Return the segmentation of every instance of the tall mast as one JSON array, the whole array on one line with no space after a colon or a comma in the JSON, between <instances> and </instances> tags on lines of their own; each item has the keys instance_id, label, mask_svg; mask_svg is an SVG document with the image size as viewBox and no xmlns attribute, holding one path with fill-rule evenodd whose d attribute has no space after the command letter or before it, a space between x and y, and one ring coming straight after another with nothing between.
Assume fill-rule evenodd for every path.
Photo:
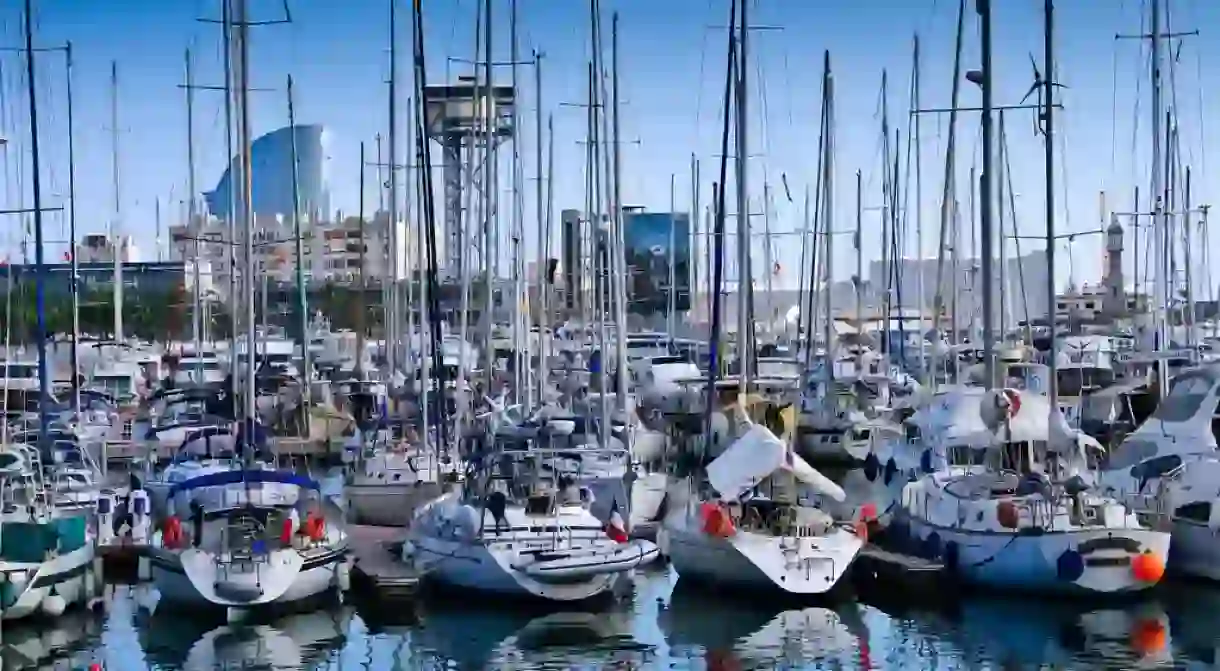
<instances>
[{"instance_id":1,"label":"tall mast","mask_svg":"<svg viewBox=\"0 0 1220 671\"><path fill-rule=\"evenodd\" d=\"M484 311L483 319L484 335L485 372L487 379L486 393L491 393L494 380L494 360L495 356L493 344L494 276L493 268L495 264L494 247L494 207L495 191L494 122L492 102L494 98L492 56L492 0L485 0L483 8L485 16L483 78L484 99L482 103L484 142L484 163L481 184L483 191L483 250L485 274Z\"/></svg>"},{"instance_id":2,"label":"tall mast","mask_svg":"<svg viewBox=\"0 0 1220 671\"><path fill-rule=\"evenodd\" d=\"M617 370L624 373L615 376L616 384L615 402L617 412L626 412L627 395L626 314L626 261L622 209L621 177L622 173L620 123L619 62L619 16L617 11L612 13L611 38L611 111L612 201L612 268L617 269L615 273L615 306Z\"/></svg>"},{"instance_id":3,"label":"tall mast","mask_svg":"<svg viewBox=\"0 0 1220 671\"><path fill-rule=\"evenodd\" d=\"M237 75L238 79L237 100L242 186L241 190L244 239L244 269L246 280L244 284L248 366L246 372L244 401L247 441L253 440L252 427L256 417L255 398L256 389L255 384L257 352L254 309L255 305L254 284L255 277L253 240L255 223L252 208L250 128L248 97L249 53L249 22L247 16L246 0L236 0L236 34L238 57Z\"/></svg>"},{"instance_id":4,"label":"tall mast","mask_svg":"<svg viewBox=\"0 0 1220 671\"><path fill-rule=\"evenodd\" d=\"M365 246L361 245L359 259L359 304L357 308L356 323L356 332L357 352L356 371L358 380L363 380L363 367L366 338L365 305L367 286L365 264ZM359 200L358 215L361 239L365 239L365 212L364 208L365 186L365 142L360 142Z\"/></svg>"},{"instance_id":5,"label":"tall mast","mask_svg":"<svg viewBox=\"0 0 1220 671\"><path fill-rule=\"evenodd\" d=\"M737 85L735 92L736 96L735 169L738 236L738 334L737 341L741 380L741 393L748 393L751 375L751 366L754 356L752 338L753 324L750 312L752 279L750 256L750 217L748 199L748 62L749 25L747 17L749 1L741 1L739 13Z\"/></svg>"},{"instance_id":6,"label":"tall mast","mask_svg":"<svg viewBox=\"0 0 1220 671\"><path fill-rule=\"evenodd\" d=\"M1163 108L1161 86L1161 44L1160 7L1159 0L1151 0L1149 4L1150 10L1150 32L1151 54L1150 65L1151 87L1151 193L1153 224L1152 230L1153 240L1154 273L1153 280L1154 287L1152 300L1157 349L1166 348L1168 343L1164 306L1169 304L1167 287L1169 283L1164 273L1166 252L1165 243L1167 239L1165 210L1166 206L1162 170L1162 132ZM1157 378L1159 394L1163 397L1167 390L1168 380L1166 367L1157 363Z\"/></svg>"},{"instance_id":7,"label":"tall mast","mask_svg":"<svg viewBox=\"0 0 1220 671\"><path fill-rule=\"evenodd\" d=\"M398 321L400 313L399 298L399 282L400 248L397 175L398 170L397 151L397 101L396 0L389 0L389 12L390 50L388 117L388 161L389 165L388 186L388 211L390 231L390 267L389 271L390 303L389 317L386 321L384 331L386 342L385 354L391 373L398 370L398 349L400 345L398 334ZM406 341L410 342L410 333Z\"/></svg>"},{"instance_id":8,"label":"tall mast","mask_svg":"<svg viewBox=\"0 0 1220 671\"><path fill-rule=\"evenodd\" d=\"M915 114L913 118L915 187L914 210L916 233L916 265L918 269L916 281L917 302L920 328L919 339L920 374L924 383L928 378L927 344L925 314L927 305L925 290L925 274L923 265L924 253L924 245L921 202L922 196L921 115ZM916 111L920 108L921 78L920 44L919 35L914 35L913 46L912 101L911 108Z\"/></svg>"},{"instance_id":9,"label":"tall mast","mask_svg":"<svg viewBox=\"0 0 1220 671\"><path fill-rule=\"evenodd\" d=\"M237 204L239 197L240 186L235 183L234 174L244 182L244 166L234 152L234 112L233 27L233 3L237 0L223 0L222 16L223 65L225 72L225 100L224 107L227 157L230 167L230 179L228 187L227 244L229 280L229 304L231 371L235 369L237 352L236 347L239 320L237 307L239 303L237 278L238 274L237 257ZM240 383L237 374L230 374L230 396L236 400Z\"/></svg>"},{"instance_id":10,"label":"tall mast","mask_svg":"<svg viewBox=\"0 0 1220 671\"><path fill-rule=\"evenodd\" d=\"M292 168L292 194L293 202L292 223L295 258L296 305L298 338L302 358L303 398L305 402L304 422L305 435L309 435L310 415L308 409L311 393L309 381L311 377L309 351L308 314L304 272L303 268L305 259L300 211L299 172L297 145L297 130L295 122L293 77L288 74L287 81L287 105L289 125L291 133L290 149ZM365 248L363 230L361 236L361 253L362 261ZM361 275L361 295L363 299L364 283ZM364 354L361 350L358 354L358 359ZM363 176L363 155L361 172ZM363 202L363 188L360 196ZM363 261L360 269L363 274Z\"/></svg>"},{"instance_id":11,"label":"tall mast","mask_svg":"<svg viewBox=\"0 0 1220 671\"><path fill-rule=\"evenodd\" d=\"M70 41L65 45L66 68L66 110L68 129L68 153L69 171L68 175L69 205L70 270L73 279L71 283L72 345L70 353L70 363L72 370L73 407L75 412L79 415L81 405L80 398L80 372L78 356L79 326L79 283L75 280L79 275L79 264L77 256L77 243L74 135L72 57L72 45Z\"/></svg>"},{"instance_id":12,"label":"tall mast","mask_svg":"<svg viewBox=\"0 0 1220 671\"><path fill-rule=\"evenodd\" d=\"M110 85L112 154L113 217L110 229L110 238L113 255L113 334L116 341L124 341L123 307L122 258L123 243L121 237L122 233L121 220L121 196L119 162L118 90L117 62L112 60Z\"/></svg>"},{"instance_id":13,"label":"tall mast","mask_svg":"<svg viewBox=\"0 0 1220 671\"><path fill-rule=\"evenodd\" d=\"M1047 294L1049 341L1048 372L1048 393L1052 412L1058 408L1056 321L1054 317L1054 307L1056 303L1055 266L1055 236L1054 161L1054 128L1053 123L1055 66L1053 48L1054 26L1054 11L1053 0L1044 0L1044 76L1043 80L1044 106L1042 113L1044 141L1045 201L1045 227L1046 261L1049 280L1046 289Z\"/></svg>"},{"instance_id":14,"label":"tall mast","mask_svg":"<svg viewBox=\"0 0 1220 671\"><path fill-rule=\"evenodd\" d=\"M193 238L191 245L193 250L192 271L192 338L197 351L203 338L203 329L201 308L200 265L201 256L200 243L200 231L197 225L197 215L195 207L197 189L196 182L194 144L194 85L192 56L189 47L184 54L187 134L187 175L188 179L187 226ZM202 357L197 359L197 379L202 382Z\"/></svg>"},{"instance_id":15,"label":"tall mast","mask_svg":"<svg viewBox=\"0 0 1220 671\"><path fill-rule=\"evenodd\" d=\"M981 72L980 83L982 91L982 173L980 177L979 191L981 271L983 275L983 354L985 362L986 380L985 388L989 390L996 385L995 334L993 259L994 241L992 198L993 137L992 118L992 23L991 0L978 0L977 7L981 25Z\"/></svg>"},{"instance_id":16,"label":"tall mast","mask_svg":"<svg viewBox=\"0 0 1220 671\"><path fill-rule=\"evenodd\" d=\"M24 0L24 22L29 123L32 172L33 210L35 241L35 281L39 392L39 446L46 446L49 419L48 408L50 401L49 389L50 385L46 348L47 334L45 295L45 267L38 124L35 69L35 52L33 46L32 0Z\"/></svg>"},{"instance_id":17,"label":"tall mast","mask_svg":"<svg viewBox=\"0 0 1220 671\"><path fill-rule=\"evenodd\" d=\"M534 74L535 114L535 128L536 210L538 237L538 245L536 259L536 275L538 302L538 342L539 348L536 373L538 384L538 399L540 407L546 403L546 391L549 374L548 369L548 360L551 337L547 334L551 326L549 316L550 286L548 273L549 267L548 257L549 241L544 222L544 191L543 130L541 53L534 49L532 55Z\"/></svg>"},{"instance_id":18,"label":"tall mast","mask_svg":"<svg viewBox=\"0 0 1220 671\"><path fill-rule=\"evenodd\" d=\"M822 233L824 242L823 261L824 275L823 290L825 294L825 313L823 321L823 334L825 350L824 365L827 382L834 382L834 349L835 343L833 327L834 319L831 311L833 271L834 195L835 108L834 95L834 79L831 69L829 51L825 51L824 56L823 88L825 92L825 119L822 168L822 204Z\"/></svg>"}]
</instances>

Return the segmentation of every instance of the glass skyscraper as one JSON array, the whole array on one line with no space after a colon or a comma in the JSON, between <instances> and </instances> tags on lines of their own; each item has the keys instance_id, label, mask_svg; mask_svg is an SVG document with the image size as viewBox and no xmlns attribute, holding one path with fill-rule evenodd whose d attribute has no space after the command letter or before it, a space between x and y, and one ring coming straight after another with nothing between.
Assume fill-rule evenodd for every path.
<instances>
[{"instance_id":1,"label":"glass skyscraper","mask_svg":"<svg viewBox=\"0 0 1220 671\"><path fill-rule=\"evenodd\" d=\"M329 133L320 125L297 125L293 127L284 127L261 136L251 143L252 206L256 217L291 216L293 211L292 170L293 141L295 136L300 207L302 215L328 216L330 207L325 166ZM241 203L236 201L239 193L236 182L241 178L241 166L236 156L213 190L202 194L210 214L221 219L228 219L231 214L241 215Z\"/></svg>"}]
</instances>

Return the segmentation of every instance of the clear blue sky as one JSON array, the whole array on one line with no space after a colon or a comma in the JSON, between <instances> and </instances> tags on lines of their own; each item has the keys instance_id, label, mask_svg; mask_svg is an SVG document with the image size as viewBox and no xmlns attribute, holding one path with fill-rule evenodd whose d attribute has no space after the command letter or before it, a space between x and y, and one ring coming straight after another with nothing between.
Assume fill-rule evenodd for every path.
<instances>
[{"instance_id":1,"label":"clear blue sky","mask_svg":"<svg viewBox=\"0 0 1220 671\"><path fill-rule=\"evenodd\" d=\"M840 229L854 222L854 171L864 170L868 205L879 203L879 86L882 68L890 71L892 120L906 132L912 37L918 31L924 44L924 105L948 105L956 0L752 0L754 23L783 28L753 34L751 191L760 198L764 178L777 190L776 231L799 225L801 193L814 174L822 50L831 50L838 90L838 213ZM198 84L220 83L220 29L196 18L220 16L218 0L36 0L37 46L74 42L75 53L78 206L81 232L103 232L112 216L109 68L118 60L122 226L152 250L154 200L161 199L164 226L181 220L186 183L183 49L196 51ZM623 123L624 201L657 209L668 208L670 175L677 174L677 207L688 210L690 153L702 158L705 189L715 169L723 72L727 0L603 0L603 8L621 15ZM1060 231L1096 229L1102 188L1115 208L1130 209L1132 188L1148 182L1147 46L1135 41L1115 43L1114 34L1139 32L1144 3L1136 0L1059 0L1058 45L1064 104L1059 126L1066 153L1059 167ZM252 84L278 90L251 94L256 135L286 124L285 79L290 72L297 81L297 119L303 123L325 123L333 133L330 168L334 204L348 212L356 210L359 141L369 142L386 128L388 3L376 0L290 0L293 24L252 29ZM583 100L588 46L588 4L577 0L519 0L521 51L544 50L544 107L556 116L556 210L583 204L583 110L557 104ZM1185 162L1194 166L1195 202L1211 199L1212 176L1204 152L1217 141L1215 123L1206 126L1220 46L1208 27L1220 25L1220 4L1205 0L1173 1L1171 29L1202 28L1202 36L1185 40L1174 72ZM996 103L1015 103L1032 81L1027 53L1041 54L1041 0L1005 0L995 3ZM55 206L67 191L66 133L62 57L37 54L45 199ZM13 142L6 151L6 207L29 206L29 182L15 157L29 157L21 55L0 53L0 128ZM472 57L477 0L424 0L432 84L462 72L449 58ZM1020 230L1031 235L1042 231L1043 198L1040 144L1027 111L1007 118ZM225 166L221 93L200 92L197 97L198 190L211 189ZM929 117L923 126L925 253L932 254L945 127ZM1100 239L1084 237L1073 246L1071 269L1077 281L1095 279L1100 267ZM7 2L0 11L0 43L21 45L20 2ZM399 1L403 101L410 87L409 2ZM961 121L962 190L978 137L976 115ZM508 60L508 0L495 0L497 58ZM779 240L782 284L795 285L798 245ZM249 0L254 19L281 17L281 0ZM527 177L534 175L532 122L521 138ZM977 62L977 34L971 14L965 60L968 68ZM867 216L866 250L879 249L876 212ZM64 239L62 217L52 214L49 238ZM977 104L977 89L963 86L963 104ZM782 198L781 175L786 175L796 203ZM523 99L533 101L530 73L524 70ZM532 185L527 185L526 216L533 217ZM1060 284L1068 279L1067 259L1058 268ZM850 242L844 237L837 251L850 255Z\"/></svg>"}]
</instances>

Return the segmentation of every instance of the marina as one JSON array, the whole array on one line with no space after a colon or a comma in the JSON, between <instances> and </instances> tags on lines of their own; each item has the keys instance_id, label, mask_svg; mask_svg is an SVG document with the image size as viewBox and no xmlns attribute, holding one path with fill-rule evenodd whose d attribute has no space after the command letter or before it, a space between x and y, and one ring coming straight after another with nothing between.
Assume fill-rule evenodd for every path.
<instances>
[{"instance_id":1,"label":"marina","mask_svg":"<svg viewBox=\"0 0 1220 671\"><path fill-rule=\"evenodd\" d=\"M775 14L776 0L726 0L683 12L704 21L696 112L690 140L629 139L665 115L637 114L625 93L656 104L637 40L656 23L621 0L519 8L517 0L383 2L350 11L385 30L385 89L342 113L356 141L304 120L338 115L315 68L340 50L297 46L331 21L316 7L217 0L189 20L172 7L148 8L161 24L204 27L163 37L184 51L177 100L186 116L184 180L137 171L139 194L153 193L154 237L139 215L148 198L125 191L124 136L146 132L121 74L130 66L146 89L153 70L116 55L99 74L109 44L48 41L80 29L49 0L19 0L20 45L1 49L0 106L21 99L25 110L0 114L0 153L14 225L0 272L0 659L6 668L171 669L1010 669L1215 668L1220 604L1220 360L1220 320L1207 229L1203 55L1196 60L1197 99L1183 104L1180 55L1192 36L1172 0L1144 0L1135 12L1044 0L1023 7L980 0L892 10L916 27L909 49L811 48L768 22L810 22L817 12ZM1067 144L1064 121L1078 104L1059 65L1088 59L1062 37L1093 34L1091 25L1138 26L1147 57L1130 92L1152 127L1133 122L1124 178L1114 129L1097 230L1071 223L1066 157L1099 152ZM93 134L100 99L105 99L111 203L78 229L77 173L94 192L101 170L95 146L77 170L76 133ZM1016 105L996 100L1010 89L992 59L1011 60L1018 35L1028 43L1033 82ZM770 77L776 48L800 50L802 86ZM778 143L767 90L788 92L786 126L804 139ZM89 121L77 122L72 100L84 84ZM221 175L211 191L197 185L198 167ZM1033 123L1033 139L1008 132L1014 118ZM653 207L667 170L669 210ZM894 85L897 64L909 69L909 89ZM135 257L148 239L158 260ZM330 45L366 45L352 33ZM874 91L870 118L859 91Z\"/></svg>"}]
</instances>

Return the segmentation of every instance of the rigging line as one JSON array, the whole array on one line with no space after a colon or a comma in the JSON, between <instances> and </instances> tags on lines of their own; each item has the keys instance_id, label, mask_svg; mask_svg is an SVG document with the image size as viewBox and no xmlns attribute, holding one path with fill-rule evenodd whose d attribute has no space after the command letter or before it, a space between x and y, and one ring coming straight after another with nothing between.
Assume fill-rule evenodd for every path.
<instances>
[{"instance_id":1,"label":"rigging line","mask_svg":"<svg viewBox=\"0 0 1220 671\"><path fill-rule=\"evenodd\" d=\"M1018 282L1021 287L1022 305L1026 325L1030 323L1028 292L1035 289L1027 284L1024 269L1026 264L1022 263L1021 239L1019 235L1016 206L1016 197L1013 184L1010 158L1011 152L1008 146L1007 133L1002 123L999 132L1004 164L1003 169L1004 177L1007 183L1008 206L1017 263ZM1001 215L1000 222L1001 237L1003 237L1003 218Z\"/></svg>"},{"instance_id":2,"label":"rigging line","mask_svg":"<svg viewBox=\"0 0 1220 671\"><path fill-rule=\"evenodd\" d=\"M1111 113L1110 117L1111 135L1110 180L1112 184L1117 177L1117 156L1118 120L1117 92L1119 61L1119 51L1121 46L1118 40L1113 40L1112 45L1112 77L1111 100Z\"/></svg>"},{"instance_id":3,"label":"rigging line","mask_svg":"<svg viewBox=\"0 0 1220 671\"><path fill-rule=\"evenodd\" d=\"M1177 94L1177 65L1180 58L1180 52L1182 45L1182 41L1178 40L1176 49L1168 57L1169 80L1171 113L1176 127L1179 116L1179 110ZM1166 22L1166 33L1172 34L1172 23L1171 2L1166 2L1165 8ZM1187 157L1193 164L1193 154L1192 145L1187 143ZM1172 45L1172 37L1168 42Z\"/></svg>"},{"instance_id":4,"label":"rigging line","mask_svg":"<svg viewBox=\"0 0 1220 671\"><path fill-rule=\"evenodd\" d=\"M695 109L695 137L700 138L703 127L703 100L706 71L708 31L700 28L699 32L700 38L700 55L698 85L696 92ZM707 7L708 14L712 13L712 5L714 0L708 0Z\"/></svg>"},{"instance_id":5,"label":"rigging line","mask_svg":"<svg viewBox=\"0 0 1220 671\"><path fill-rule=\"evenodd\" d=\"M1142 44L1140 50L1140 59L1136 62L1141 64L1134 79L1136 84L1133 111L1133 121L1131 133L1130 153L1131 159L1130 170L1134 179L1139 172L1138 160L1139 136L1141 120L1142 91L1144 79L1138 72L1143 70L1144 66L1150 67L1152 59L1151 49ZM1146 6L1148 0L1143 0L1141 4L1140 19L1140 33L1144 34L1148 31ZM1144 59L1144 51L1147 47L1147 59Z\"/></svg>"}]
</instances>

